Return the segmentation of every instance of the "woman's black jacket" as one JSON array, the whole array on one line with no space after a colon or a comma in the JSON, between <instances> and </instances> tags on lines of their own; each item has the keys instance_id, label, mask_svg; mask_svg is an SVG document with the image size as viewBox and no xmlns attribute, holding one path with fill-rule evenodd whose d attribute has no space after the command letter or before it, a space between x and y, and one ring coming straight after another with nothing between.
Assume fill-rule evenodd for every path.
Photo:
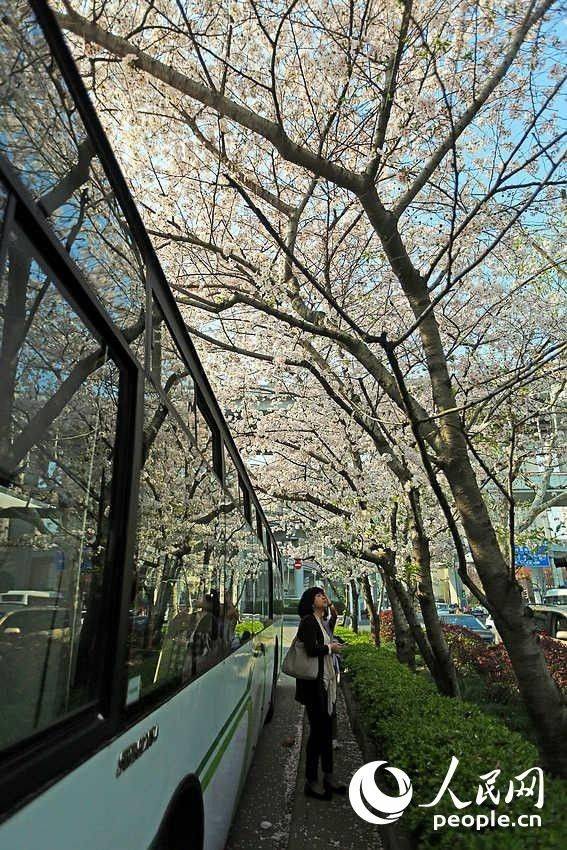
<instances>
[{"instance_id":1,"label":"woman's black jacket","mask_svg":"<svg viewBox=\"0 0 567 850\"><path fill-rule=\"evenodd\" d=\"M329 651L324 639L319 623L313 614L307 614L300 622L296 639L303 642L306 653L310 656L318 657L319 668L317 679L313 680L297 679L295 699L303 705L314 704L325 705L326 701L323 680L323 658Z\"/></svg>"}]
</instances>

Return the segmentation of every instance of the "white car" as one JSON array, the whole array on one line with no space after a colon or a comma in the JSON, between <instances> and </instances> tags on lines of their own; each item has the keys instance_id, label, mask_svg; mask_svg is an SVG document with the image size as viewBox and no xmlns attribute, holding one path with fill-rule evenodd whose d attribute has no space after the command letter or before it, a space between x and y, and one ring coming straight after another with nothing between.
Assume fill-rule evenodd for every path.
<instances>
[{"instance_id":1,"label":"white car","mask_svg":"<svg viewBox=\"0 0 567 850\"><path fill-rule=\"evenodd\" d=\"M558 587L554 588L551 588L546 591L544 595L542 604L549 606L567 606L567 587Z\"/></svg>"},{"instance_id":2,"label":"white car","mask_svg":"<svg viewBox=\"0 0 567 850\"><path fill-rule=\"evenodd\" d=\"M486 628L491 630L494 636L494 641L496 644L501 642L501 638L496 628L491 614L487 614L484 624Z\"/></svg>"},{"instance_id":3,"label":"white car","mask_svg":"<svg viewBox=\"0 0 567 850\"><path fill-rule=\"evenodd\" d=\"M533 617L536 630L539 631L567 644L567 612L564 606L557 606L529 604L529 610Z\"/></svg>"},{"instance_id":4,"label":"white car","mask_svg":"<svg viewBox=\"0 0 567 850\"><path fill-rule=\"evenodd\" d=\"M55 605L63 599L63 594L56 591L30 590L11 590L0 594L0 608L5 604L26 605L24 606L39 605Z\"/></svg>"}]
</instances>

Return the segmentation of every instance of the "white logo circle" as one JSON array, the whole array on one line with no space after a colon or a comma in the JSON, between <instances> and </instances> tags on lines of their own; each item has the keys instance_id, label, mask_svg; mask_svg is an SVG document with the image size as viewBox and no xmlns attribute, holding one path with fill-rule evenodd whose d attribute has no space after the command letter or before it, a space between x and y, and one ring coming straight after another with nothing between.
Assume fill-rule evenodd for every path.
<instances>
[{"instance_id":1,"label":"white logo circle","mask_svg":"<svg viewBox=\"0 0 567 850\"><path fill-rule=\"evenodd\" d=\"M383 793L377 786L375 779L375 773L380 766L387 765L387 761L374 761L364 765L356 771L349 785L349 797L351 805L358 816L369 823L376 824L387 824L392 823L399 819L412 799L413 791L411 782L407 774L402 770L394 767L386 766L384 769L390 772L397 781L400 796L391 797ZM382 817L368 810L368 805L372 806Z\"/></svg>"}]
</instances>

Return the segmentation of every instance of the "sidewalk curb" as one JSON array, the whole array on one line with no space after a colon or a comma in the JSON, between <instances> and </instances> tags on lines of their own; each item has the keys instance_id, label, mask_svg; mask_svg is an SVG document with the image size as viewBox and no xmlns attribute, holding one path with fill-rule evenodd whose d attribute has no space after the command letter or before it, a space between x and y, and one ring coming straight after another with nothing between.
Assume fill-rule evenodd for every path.
<instances>
[{"instance_id":1,"label":"sidewalk curb","mask_svg":"<svg viewBox=\"0 0 567 850\"><path fill-rule=\"evenodd\" d=\"M377 760L381 757L376 745L367 734L357 710L356 703L352 694L348 674L342 671L340 686L343 693L352 730L356 738L366 763ZM415 850L415 846L406 831L398 823L378 828L385 850Z\"/></svg>"}]
</instances>

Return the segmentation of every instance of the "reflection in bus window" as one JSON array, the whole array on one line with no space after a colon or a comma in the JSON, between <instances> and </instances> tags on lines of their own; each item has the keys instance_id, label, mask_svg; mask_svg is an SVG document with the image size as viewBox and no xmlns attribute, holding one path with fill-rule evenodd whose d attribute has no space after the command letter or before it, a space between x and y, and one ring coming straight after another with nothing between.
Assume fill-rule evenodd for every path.
<instances>
[{"instance_id":1,"label":"reflection in bus window","mask_svg":"<svg viewBox=\"0 0 567 850\"><path fill-rule=\"evenodd\" d=\"M230 493L232 497L239 501L240 497L239 479L235 464L230 455L226 446L224 449L224 479L225 487Z\"/></svg>"},{"instance_id":2,"label":"reflection in bus window","mask_svg":"<svg viewBox=\"0 0 567 850\"><path fill-rule=\"evenodd\" d=\"M112 461L119 381L118 370L103 347L93 338L62 296L49 269L41 263L24 235L16 228L10 233L0 298L4 308L0 323L1 346L0 371L0 612L0 747L11 745L91 701L95 696L97 642L101 612L91 609L97 603L105 558Z\"/></svg>"},{"instance_id":3,"label":"reflection in bus window","mask_svg":"<svg viewBox=\"0 0 567 850\"><path fill-rule=\"evenodd\" d=\"M179 414L186 427L193 433L195 399L194 382L185 363L182 359L171 335L159 306L154 300L152 312L151 343L151 362L149 366L153 378L156 384L161 387Z\"/></svg>"},{"instance_id":4,"label":"reflection in bus window","mask_svg":"<svg viewBox=\"0 0 567 850\"><path fill-rule=\"evenodd\" d=\"M252 558L253 542L249 527L234 502L230 502L227 506L226 516L225 557L226 582L225 595L230 598L237 613L235 649L246 642L259 629L259 621L256 600L256 580Z\"/></svg>"},{"instance_id":5,"label":"reflection in bus window","mask_svg":"<svg viewBox=\"0 0 567 850\"><path fill-rule=\"evenodd\" d=\"M270 595L270 588L268 559L262 545L258 542L258 567L257 586L258 606L260 618L265 625L270 619L270 607L269 603Z\"/></svg>"},{"instance_id":6,"label":"reflection in bus window","mask_svg":"<svg viewBox=\"0 0 567 850\"><path fill-rule=\"evenodd\" d=\"M21 179L41 206L62 243L86 276L115 321L133 342L142 338L144 329L145 272L141 258L99 161L59 71L52 59L48 46L32 15L28 3L21 0L0 0L0 53L7 78L0 89L0 117L3 129L0 135L0 148L17 170Z\"/></svg>"},{"instance_id":7,"label":"reflection in bus window","mask_svg":"<svg viewBox=\"0 0 567 850\"><path fill-rule=\"evenodd\" d=\"M195 410L195 432L196 442L199 449L208 462L212 465L213 461L213 436L210 428L197 402Z\"/></svg>"},{"instance_id":8,"label":"reflection in bus window","mask_svg":"<svg viewBox=\"0 0 567 850\"><path fill-rule=\"evenodd\" d=\"M7 201L7 192L1 182L0 185L0 235L2 232L5 212Z\"/></svg>"},{"instance_id":9,"label":"reflection in bus window","mask_svg":"<svg viewBox=\"0 0 567 850\"><path fill-rule=\"evenodd\" d=\"M283 586L281 574L281 567L279 563L273 563L273 582L274 586L273 601L273 612L275 616L280 616L284 614L283 597Z\"/></svg>"},{"instance_id":10,"label":"reflection in bus window","mask_svg":"<svg viewBox=\"0 0 567 850\"><path fill-rule=\"evenodd\" d=\"M244 620L244 610L247 611L247 618L252 618L255 624L252 631L256 632L264 628L269 618L269 586L267 561L257 537L245 523L245 532L242 537L242 550L240 572L244 597L247 601L246 610L242 603L239 608L243 612L240 620Z\"/></svg>"},{"instance_id":11,"label":"reflection in bus window","mask_svg":"<svg viewBox=\"0 0 567 850\"><path fill-rule=\"evenodd\" d=\"M146 418L135 586L131 616L128 677L141 676L141 696L162 685L179 685L206 671L230 652L235 623L235 613L224 594L224 521L220 486L192 445L181 423L149 385L146 395Z\"/></svg>"}]
</instances>

